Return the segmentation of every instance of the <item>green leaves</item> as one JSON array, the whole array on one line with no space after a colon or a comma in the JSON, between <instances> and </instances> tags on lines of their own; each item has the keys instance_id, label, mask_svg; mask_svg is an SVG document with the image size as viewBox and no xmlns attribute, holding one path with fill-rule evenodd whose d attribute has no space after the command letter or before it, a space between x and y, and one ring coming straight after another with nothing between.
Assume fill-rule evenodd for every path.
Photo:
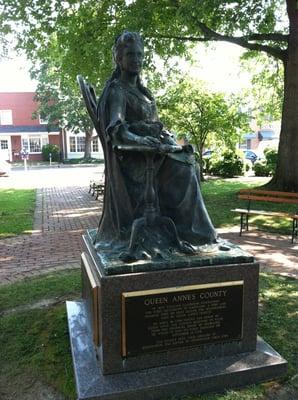
<instances>
[{"instance_id":1,"label":"green leaves","mask_svg":"<svg viewBox=\"0 0 298 400\"><path fill-rule=\"evenodd\" d=\"M145 0L126 1L122 0L70 0L61 2L57 0L33 0L29 1L0 0L0 9L4 23L2 33L10 27L15 33L18 39L18 47L23 50L32 61L54 59L59 62L61 73L67 79L75 81L76 75L80 73L98 87L102 87L113 67L110 49L116 36L125 29L141 31L145 39L147 52L147 65L152 67L152 56L155 52L163 58L186 55L194 41L225 40L227 35L241 36L256 33L271 33L275 30L281 32L279 17L283 12L285 16L285 2L281 0L243 0L239 1L203 0L156 0L152 2ZM243 38L241 43L260 44L270 44L268 40Z\"/></svg>"},{"instance_id":2,"label":"green leaves","mask_svg":"<svg viewBox=\"0 0 298 400\"><path fill-rule=\"evenodd\" d=\"M251 54L247 53L242 63L243 67L249 71L252 76L252 86L250 91L247 95L252 97L253 101L255 104L254 117L260 126L271 121L279 120L281 116L282 105L284 89L284 68L282 62L271 57L268 57L263 54Z\"/></svg>"},{"instance_id":3,"label":"green leaves","mask_svg":"<svg viewBox=\"0 0 298 400\"><path fill-rule=\"evenodd\" d=\"M2 33L10 29L16 32L19 46L34 63L35 77L39 80L38 95L42 105L42 112L47 113L51 121L61 121L63 126L75 129L88 129L89 118L84 111L76 85L76 76L80 74L96 87L98 94L113 69L111 50L115 37L124 30L140 31L145 38L146 52L145 64L151 75L149 80L161 88L164 79L161 74L156 77L156 54L166 61L174 56L189 56L193 43L213 41L228 41L253 50L261 50L284 60L286 55L287 35L276 35L276 33L288 34L286 24L280 22L286 14L286 2L282 0L175 0L155 0L150 2L146 0L67 0L62 2L57 0L33 0L29 1L0 0L1 17L5 24ZM197 94L191 88L192 82L185 86L179 84L181 95L173 90L160 102L162 107L165 100L170 111L163 114L168 124L185 136L192 134L190 139L197 146L204 144L208 137L224 137L224 141L234 143L240 127L244 122L234 100L221 99L219 95L206 96L196 85ZM264 76L258 80L257 88L264 82ZM49 102L48 93L55 99ZM267 74L269 81L273 75ZM269 102L266 98L266 108Z\"/></svg>"},{"instance_id":4,"label":"green leaves","mask_svg":"<svg viewBox=\"0 0 298 400\"><path fill-rule=\"evenodd\" d=\"M238 100L231 98L227 100L222 93L214 93L207 90L201 82L192 80L185 78L172 83L167 89L165 94L158 99L161 117L170 129L177 132L178 136L186 138L190 143L194 144L197 150L201 153L208 140L212 140L232 146L238 141L241 129L246 128L247 120L247 115L240 111Z\"/></svg>"}]
</instances>

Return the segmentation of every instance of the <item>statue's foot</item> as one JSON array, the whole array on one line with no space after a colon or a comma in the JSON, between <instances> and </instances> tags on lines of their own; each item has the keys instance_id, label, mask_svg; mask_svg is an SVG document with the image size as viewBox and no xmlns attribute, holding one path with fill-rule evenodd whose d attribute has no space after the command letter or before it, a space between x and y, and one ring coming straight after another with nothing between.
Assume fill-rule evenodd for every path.
<instances>
[{"instance_id":1,"label":"statue's foot","mask_svg":"<svg viewBox=\"0 0 298 400\"><path fill-rule=\"evenodd\" d=\"M123 251L125 252L120 253L119 258L122 262L129 263L131 263L137 260L137 259L134 254L128 251Z\"/></svg>"},{"instance_id":2,"label":"statue's foot","mask_svg":"<svg viewBox=\"0 0 298 400\"><path fill-rule=\"evenodd\" d=\"M179 250L184 253L187 254L195 254L196 252L195 248L188 242L186 241L181 241L180 239L179 244Z\"/></svg>"}]
</instances>

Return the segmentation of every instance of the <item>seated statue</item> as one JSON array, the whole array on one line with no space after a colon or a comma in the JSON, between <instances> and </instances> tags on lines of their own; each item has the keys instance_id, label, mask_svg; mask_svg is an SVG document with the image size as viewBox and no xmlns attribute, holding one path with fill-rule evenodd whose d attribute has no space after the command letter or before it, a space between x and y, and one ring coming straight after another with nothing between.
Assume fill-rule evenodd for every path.
<instances>
[{"instance_id":1,"label":"seated statue","mask_svg":"<svg viewBox=\"0 0 298 400\"><path fill-rule=\"evenodd\" d=\"M104 148L106 181L103 211L95 241L95 246L99 251L110 248L120 252L132 246L131 239L133 223L144 214L146 183L146 159L144 149L153 150L153 174L154 206L157 213L172 222L178 236L178 241L172 241L168 226L143 227L138 233L134 256L123 260L130 261L146 256L153 259L157 254L162 257L168 250L186 253L195 253L200 245L216 243L217 235L205 207L200 190L198 169L191 146L178 146L174 136L166 130L158 117L155 101L151 93L142 83L140 77L144 54L143 40L138 33L125 32L116 39L113 49L113 55L116 67L111 77L107 82L97 104L97 121Z\"/></svg>"}]
</instances>

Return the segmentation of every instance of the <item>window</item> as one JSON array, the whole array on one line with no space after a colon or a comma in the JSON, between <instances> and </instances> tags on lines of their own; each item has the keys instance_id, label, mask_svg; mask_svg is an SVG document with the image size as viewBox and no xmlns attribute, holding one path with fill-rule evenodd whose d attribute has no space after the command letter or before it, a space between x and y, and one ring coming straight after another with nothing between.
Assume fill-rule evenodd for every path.
<instances>
[{"instance_id":1,"label":"window","mask_svg":"<svg viewBox=\"0 0 298 400\"><path fill-rule=\"evenodd\" d=\"M96 137L97 138L93 138L92 141L92 152L97 152L99 151L98 138Z\"/></svg>"},{"instance_id":2,"label":"window","mask_svg":"<svg viewBox=\"0 0 298 400\"><path fill-rule=\"evenodd\" d=\"M25 152L29 152L29 145L28 138L26 138L24 139L23 137L22 142L22 150L27 151Z\"/></svg>"},{"instance_id":3,"label":"window","mask_svg":"<svg viewBox=\"0 0 298 400\"><path fill-rule=\"evenodd\" d=\"M48 120L47 120L40 115L39 116L39 123L42 124L47 124L48 122Z\"/></svg>"},{"instance_id":4,"label":"window","mask_svg":"<svg viewBox=\"0 0 298 400\"><path fill-rule=\"evenodd\" d=\"M76 141L75 139L77 138L73 137L70 137L70 152L76 152Z\"/></svg>"},{"instance_id":5,"label":"window","mask_svg":"<svg viewBox=\"0 0 298 400\"><path fill-rule=\"evenodd\" d=\"M0 148L1 150L5 150L8 149L8 140L1 140L0 143Z\"/></svg>"},{"instance_id":6,"label":"window","mask_svg":"<svg viewBox=\"0 0 298 400\"><path fill-rule=\"evenodd\" d=\"M12 125L12 110L0 110L0 125Z\"/></svg>"},{"instance_id":7,"label":"window","mask_svg":"<svg viewBox=\"0 0 298 400\"><path fill-rule=\"evenodd\" d=\"M22 140L22 149L30 153L41 153L42 146L46 144L48 144L48 136L42 135L38 135L40 136L34 135L36 136L23 137Z\"/></svg>"},{"instance_id":8,"label":"window","mask_svg":"<svg viewBox=\"0 0 298 400\"><path fill-rule=\"evenodd\" d=\"M41 151L41 138L39 137L29 137L29 143L30 153L40 153Z\"/></svg>"},{"instance_id":9,"label":"window","mask_svg":"<svg viewBox=\"0 0 298 400\"><path fill-rule=\"evenodd\" d=\"M77 152L84 152L85 150L85 137L77 137Z\"/></svg>"},{"instance_id":10,"label":"window","mask_svg":"<svg viewBox=\"0 0 298 400\"><path fill-rule=\"evenodd\" d=\"M85 150L85 137L77 136L71 136L69 139L70 148L70 152L84 152Z\"/></svg>"}]
</instances>

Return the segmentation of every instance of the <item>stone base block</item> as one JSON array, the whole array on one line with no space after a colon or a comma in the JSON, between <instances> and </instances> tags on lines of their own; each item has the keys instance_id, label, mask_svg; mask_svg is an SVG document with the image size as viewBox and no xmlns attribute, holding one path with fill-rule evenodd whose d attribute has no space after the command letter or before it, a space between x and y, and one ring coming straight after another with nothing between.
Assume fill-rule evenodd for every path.
<instances>
[{"instance_id":1,"label":"stone base block","mask_svg":"<svg viewBox=\"0 0 298 400\"><path fill-rule=\"evenodd\" d=\"M94 345L103 374L114 374L196 361L242 353L252 352L256 349L257 333L256 329L257 323L258 289L259 265L248 258L240 262L237 256L229 258L230 263L216 264L202 266L200 258L185 257L188 265L181 266L178 262L170 265L164 262L154 264L155 269L143 271L121 273L122 268L117 275L107 275L97 254L93 254L91 243L85 240L86 252L82 252L82 297L85 302L88 316L87 322L91 327Z\"/></svg>"},{"instance_id":2,"label":"stone base block","mask_svg":"<svg viewBox=\"0 0 298 400\"><path fill-rule=\"evenodd\" d=\"M176 364L146 369L137 371L103 375L93 345L93 340L86 308L85 302L67 302L67 309L69 329L77 391L79 400L145 400L164 399L172 395L181 396L187 394L196 394L208 392L222 391L226 389L238 387L272 379L285 373L287 369L287 362L262 339L258 337L257 346L255 351L197 361Z\"/></svg>"}]
</instances>

